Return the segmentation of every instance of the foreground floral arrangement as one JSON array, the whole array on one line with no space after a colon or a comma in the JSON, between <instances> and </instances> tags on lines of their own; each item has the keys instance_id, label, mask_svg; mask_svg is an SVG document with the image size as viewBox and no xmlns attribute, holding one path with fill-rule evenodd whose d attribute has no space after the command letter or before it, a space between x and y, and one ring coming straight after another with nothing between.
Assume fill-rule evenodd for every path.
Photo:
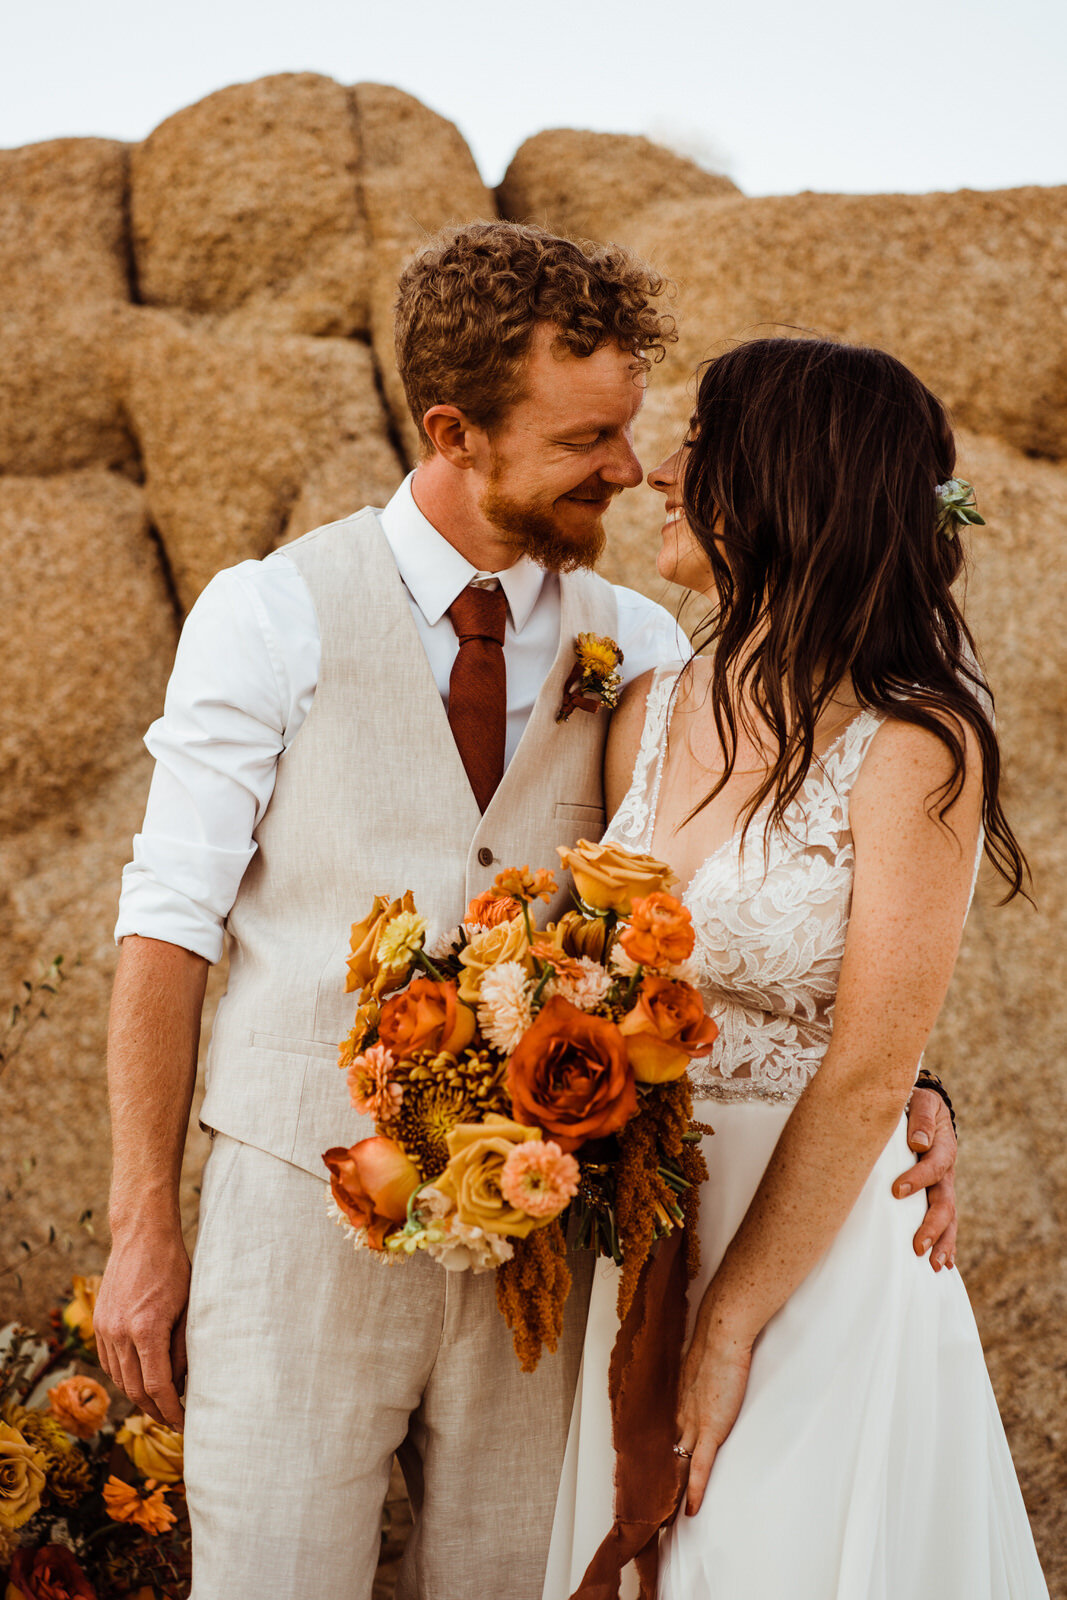
<instances>
[{"instance_id":1,"label":"foreground floral arrangement","mask_svg":"<svg viewBox=\"0 0 1067 1600\"><path fill-rule=\"evenodd\" d=\"M93 1331L93 1310L100 1277L75 1277L73 1298L54 1318L53 1334L47 1341L14 1323L0 1330L0 1582L6 1581L5 1600L104 1600L127 1595L139 1600L178 1600L189 1593L189 1531L184 1499L182 1435L136 1411L119 1421L110 1418L115 1392L78 1368L98 1368Z\"/></svg>"},{"instance_id":2,"label":"foreground floral arrangement","mask_svg":"<svg viewBox=\"0 0 1067 1600\"><path fill-rule=\"evenodd\" d=\"M649 856L581 841L558 854L574 878L576 908L541 930L533 922L534 907L558 894L556 879L547 870L507 869L468 907L463 923L427 950L427 925L409 892L396 901L379 895L367 917L353 926L347 990L360 992L355 1026L339 1052L353 1106L375 1120L375 1136L323 1153L331 1175L331 1209L358 1246L393 1262L422 1250L450 1270L496 1271L497 1300L524 1370L534 1370L543 1347L556 1349L571 1277L566 1258L564 1212L576 1215L576 1245L613 1257L621 1265L619 1311L624 1316L656 1238L684 1226L690 1276L697 1268L696 1212L700 1182L706 1177L686 1074L691 1059L707 1054L718 1032L690 979L694 935L689 911L667 891L677 880L669 867Z\"/></svg>"}]
</instances>

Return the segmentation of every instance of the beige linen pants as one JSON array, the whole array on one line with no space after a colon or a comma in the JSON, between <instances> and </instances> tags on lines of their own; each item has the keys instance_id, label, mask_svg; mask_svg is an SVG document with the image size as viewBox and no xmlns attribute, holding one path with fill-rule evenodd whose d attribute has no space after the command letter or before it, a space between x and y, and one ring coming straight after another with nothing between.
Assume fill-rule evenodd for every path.
<instances>
[{"instance_id":1,"label":"beige linen pants","mask_svg":"<svg viewBox=\"0 0 1067 1600\"><path fill-rule=\"evenodd\" d=\"M493 1274L449 1273L421 1255L391 1267L355 1249L326 1213L327 1186L307 1173L251 1146L216 1134L205 1170L188 1321L189 1366L185 1458L193 1541L193 1600L369 1600L379 1549L380 1518L394 1452L400 1455L413 1505L414 1525L397 1590L398 1600L539 1600L579 1360L590 1276L585 1256L571 1258L575 1277L561 1349L532 1375L521 1374L496 1305Z\"/></svg>"}]
</instances>

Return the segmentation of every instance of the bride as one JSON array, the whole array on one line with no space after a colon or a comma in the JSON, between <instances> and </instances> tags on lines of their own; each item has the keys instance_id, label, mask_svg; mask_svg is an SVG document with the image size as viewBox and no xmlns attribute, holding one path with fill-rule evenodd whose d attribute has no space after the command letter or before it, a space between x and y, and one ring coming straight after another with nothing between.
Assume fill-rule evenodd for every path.
<instances>
[{"instance_id":1,"label":"bride","mask_svg":"<svg viewBox=\"0 0 1067 1600\"><path fill-rule=\"evenodd\" d=\"M720 1030L713 1054L692 1071L697 1115L716 1128L704 1147L710 1175L701 1204L701 1275L690 1287L690 1338L677 1405L678 1454L689 1466L684 1506L661 1546L658 1600L1036 1600L1047 1595L966 1295L957 1272L930 1272L909 1246L924 1209L922 1191L899 1204L890 1187L909 1162L903 1111L951 976L982 849L1014 895L1022 889L1026 865L1000 805L998 749L987 698L951 586L963 566L958 529L971 518L948 420L938 400L897 361L878 351L809 340L755 340L705 366L686 444L648 478L667 500L658 571L710 599L712 654L638 680L613 720L608 755L609 838L672 862L694 921L701 989ZM616 1330L614 1267L598 1265L544 1597L566 1600L611 1524L612 1455L606 1369ZM952 1268L955 1250L938 1245L937 1267Z\"/></svg>"}]
</instances>

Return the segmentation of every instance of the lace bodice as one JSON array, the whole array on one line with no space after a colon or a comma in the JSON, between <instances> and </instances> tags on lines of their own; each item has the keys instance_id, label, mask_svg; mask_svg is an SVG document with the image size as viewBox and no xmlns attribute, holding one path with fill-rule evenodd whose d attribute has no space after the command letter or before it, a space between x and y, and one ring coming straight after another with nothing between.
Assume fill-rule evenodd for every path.
<instances>
[{"instance_id":1,"label":"lace bodice","mask_svg":"<svg viewBox=\"0 0 1067 1600\"><path fill-rule=\"evenodd\" d=\"M849 793L882 718L866 710L858 714L810 771L799 795L786 811L784 824L764 836L767 807L756 813L742 849L737 833L702 862L682 897L691 913L696 935L695 980L720 1031L711 1056L693 1063L691 1078L698 1097L796 1099L817 1069L828 1045L851 901L854 855L849 822ZM604 836L638 852L651 849L673 692L679 671L670 667L653 675L633 781Z\"/></svg>"}]
</instances>

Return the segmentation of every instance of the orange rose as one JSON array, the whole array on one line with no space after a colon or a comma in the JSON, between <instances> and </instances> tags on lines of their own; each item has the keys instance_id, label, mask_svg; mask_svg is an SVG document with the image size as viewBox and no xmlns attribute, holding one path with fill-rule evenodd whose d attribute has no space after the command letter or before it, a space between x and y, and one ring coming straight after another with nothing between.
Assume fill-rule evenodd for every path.
<instances>
[{"instance_id":1,"label":"orange rose","mask_svg":"<svg viewBox=\"0 0 1067 1600\"><path fill-rule=\"evenodd\" d=\"M624 1039L630 1064L638 1081L649 1083L665 1082L681 1077L692 1058L707 1054L718 1033L717 1025L706 1015L700 995L689 983L649 975L643 979L635 1006L620 1021L617 1028Z\"/></svg>"},{"instance_id":2,"label":"orange rose","mask_svg":"<svg viewBox=\"0 0 1067 1600\"><path fill-rule=\"evenodd\" d=\"M385 928L401 912L414 914L416 908L411 891L406 891L402 898L391 902L383 895L376 896L370 911L363 920L351 926L350 955L347 959L348 974L345 987L347 993L359 989L361 1002L380 997L403 986L411 970L411 962L395 968L382 969L377 956L378 943Z\"/></svg>"},{"instance_id":3,"label":"orange rose","mask_svg":"<svg viewBox=\"0 0 1067 1600\"><path fill-rule=\"evenodd\" d=\"M62 1317L63 1323L75 1333L90 1352L95 1354L95 1340L93 1332L93 1317L96 1300L102 1279L102 1274L92 1274L87 1276L73 1276L73 1297L63 1310Z\"/></svg>"},{"instance_id":4,"label":"orange rose","mask_svg":"<svg viewBox=\"0 0 1067 1600\"><path fill-rule=\"evenodd\" d=\"M687 960L693 951L695 940L691 914L677 898L664 892L656 892L643 899L634 901L629 924L619 935L619 944L635 963L649 967L660 967L677 965Z\"/></svg>"},{"instance_id":5,"label":"orange rose","mask_svg":"<svg viewBox=\"0 0 1067 1600\"><path fill-rule=\"evenodd\" d=\"M618 1131L637 1111L637 1094L624 1040L615 1024L601 1017L588 1015L559 996L549 999L512 1054L508 1067L508 1084L517 1121L543 1129L565 1152L572 1152L589 1140Z\"/></svg>"},{"instance_id":6,"label":"orange rose","mask_svg":"<svg viewBox=\"0 0 1067 1600\"><path fill-rule=\"evenodd\" d=\"M175 1430L142 1414L131 1414L116 1436L116 1443L122 1446L140 1473L166 1485L173 1485L181 1480L183 1473L183 1436Z\"/></svg>"},{"instance_id":7,"label":"orange rose","mask_svg":"<svg viewBox=\"0 0 1067 1600\"><path fill-rule=\"evenodd\" d=\"M491 928L522 915L522 908L519 901L508 895L490 889L471 899L464 917L465 924Z\"/></svg>"},{"instance_id":8,"label":"orange rose","mask_svg":"<svg viewBox=\"0 0 1067 1600\"><path fill-rule=\"evenodd\" d=\"M475 1014L468 1006L459 1002L457 987L453 982L441 982L426 978L416 978L407 989L384 1003L378 1025L379 1040L399 1061L420 1052L460 1052L472 1041L476 1026Z\"/></svg>"},{"instance_id":9,"label":"orange rose","mask_svg":"<svg viewBox=\"0 0 1067 1600\"><path fill-rule=\"evenodd\" d=\"M650 855L634 853L615 843L596 844L580 839L575 848L559 847L557 852L564 866L571 871L578 894L588 907L601 912L613 911L622 917L630 914L633 898L665 890L678 880L670 867Z\"/></svg>"},{"instance_id":10,"label":"orange rose","mask_svg":"<svg viewBox=\"0 0 1067 1600\"><path fill-rule=\"evenodd\" d=\"M49 1390L48 1397L51 1413L67 1432L83 1440L88 1440L95 1436L105 1421L110 1403L108 1394L101 1384L88 1377L75 1376L62 1381Z\"/></svg>"},{"instance_id":11,"label":"orange rose","mask_svg":"<svg viewBox=\"0 0 1067 1600\"><path fill-rule=\"evenodd\" d=\"M16 1550L12 1558L6 1600L96 1600L96 1593L70 1549L55 1543L33 1548L25 1547Z\"/></svg>"},{"instance_id":12,"label":"orange rose","mask_svg":"<svg viewBox=\"0 0 1067 1600\"><path fill-rule=\"evenodd\" d=\"M0 1532L10 1532L19 1528L38 1511L46 1482L46 1459L17 1429L0 1420Z\"/></svg>"},{"instance_id":13,"label":"orange rose","mask_svg":"<svg viewBox=\"0 0 1067 1600\"><path fill-rule=\"evenodd\" d=\"M350 1148L335 1147L324 1153L323 1159L331 1173L331 1189L335 1202L353 1227L366 1230L368 1244L375 1249L383 1250L385 1237L393 1224L406 1221L408 1200L423 1181L418 1169L392 1140L382 1136L375 1136L358 1142Z\"/></svg>"}]
</instances>

